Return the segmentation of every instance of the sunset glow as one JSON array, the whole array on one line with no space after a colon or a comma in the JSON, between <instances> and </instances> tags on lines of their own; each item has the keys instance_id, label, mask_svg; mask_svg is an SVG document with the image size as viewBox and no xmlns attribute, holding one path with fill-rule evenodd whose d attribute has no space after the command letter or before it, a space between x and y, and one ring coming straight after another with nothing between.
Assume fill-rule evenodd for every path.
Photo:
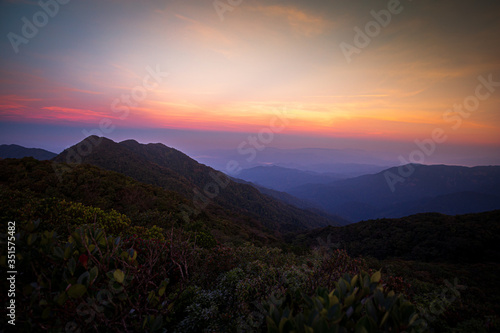
<instances>
[{"instance_id":1,"label":"sunset glow","mask_svg":"<svg viewBox=\"0 0 500 333\"><path fill-rule=\"evenodd\" d=\"M59 150L82 139L81 130L98 128L102 119L108 119L116 129L154 129L244 133L257 132L268 125L278 111L290 117L280 135L318 137L318 147L338 146L334 138L352 138L366 141L411 142L429 137L435 128L442 128L449 135L446 144L500 147L500 7L497 1L464 2L448 1L406 1L372 2L274 1L246 0L222 13L209 1L75 1L58 5L58 11L28 42L16 44L7 36L11 32L22 37L23 16L32 22L35 14L44 9L35 1L9 0L0 5L1 14L0 121L2 143L17 143L12 128L24 128L23 124L52 127L51 135L58 145L32 137L32 146ZM356 27L366 32L364 28L392 6L395 10L387 22L378 23L379 30L368 31L369 44L356 46ZM483 97L472 112L459 112L453 105L466 103L467 96L476 96L481 77L494 83L479 90ZM53 128L76 128L73 139ZM343 42L358 50L347 57L341 46ZM281 140L279 145L290 148L294 144ZM200 136L200 148L208 143Z\"/></svg>"}]
</instances>

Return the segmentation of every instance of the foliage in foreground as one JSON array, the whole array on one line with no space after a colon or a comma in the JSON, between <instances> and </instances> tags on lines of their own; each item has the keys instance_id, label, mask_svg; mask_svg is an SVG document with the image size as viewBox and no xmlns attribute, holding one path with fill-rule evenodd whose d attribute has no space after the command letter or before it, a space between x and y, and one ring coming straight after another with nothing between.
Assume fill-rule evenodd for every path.
<instances>
[{"instance_id":1,"label":"foliage in foreground","mask_svg":"<svg viewBox=\"0 0 500 333\"><path fill-rule=\"evenodd\" d=\"M39 330L60 331L161 331L165 329L177 332L255 332L273 328L267 316L274 319L286 302L276 303L275 299L286 299L293 295L303 295L303 299L291 304L299 316L309 316L315 308L307 309L307 303L319 307L318 297L324 297L326 291L317 286L336 285L332 296L342 305L334 315L344 317L350 311L347 305L355 307L363 302L361 313L373 299L375 306L381 305L376 300L383 294L385 307L406 306L401 297L385 290L377 272L371 279L367 289L353 291L358 285L351 280L348 285L353 288L348 296L345 281L331 282L346 273L365 281L366 273L361 273L366 267L362 261L350 258L343 250L330 253L317 252L301 257L278 249L260 248L249 244L231 249L218 245L210 249L200 248L190 236L179 231L167 233L163 232L162 239L143 239L137 235L113 236L92 225L80 225L68 236L58 236L56 232L39 228L39 222L30 222L18 226L16 241L18 249L17 268L21 273L18 284L18 305L28 310L18 317L17 325L27 331ZM399 312L388 311L385 321L408 323L408 309L404 308L404 319L395 319ZM367 321L357 311L348 322ZM5 266L5 256L0 262Z\"/></svg>"},{"instance_id":2,"label":"foliage in foreground","mask_svg":"<svg viewBox=\"0 0 500 333\"><path fill-rule=\"evenodd\" d=\"M284 299L271 299L268 304L270 316L267 317L268 333L303 332L329 332L333 333L342 332L417 332L419 327L417 320L418 316L416 308L400 294L398 295L384 288L381 284L381 272L376 272L371 276L364 272L351 277L347 274L336 283L333 291L323 288L319 288L312 297L299 292L287 294Z\"/></svg>"},{"instance_id":3,"label":"foliage in foreground","mask_svg":"<svg viewBox=\"0 0 500 333\"><path fill-rule=\"evenodd\" d=\"M87 331L206 332L376 332L426 332L433 329L437 332L468 332L472 326L476 332L492 332L499 327L498 317L477 309L477 316L465 302L473 294L481 291L473 287L462 297L459 292L464 289L456 282L440 287L442 280L423 282L421 276L434 267L423 267L424 263L414 263L405 270L404 263L380 264L371 259L353 258L345 251L324 245L300 256L277 248L259 247L249 243L234 247L222 246L204 231L131 226L125 216L67 202L55 202L60 212L53 212L46 222L18 223L16 230L16 269L23 274L18 275L16 298L18 307L27 310L18 316L16 326L26 331L79 332ZM56 221L71 213L65 228ZM0 253L0 264L5 267L6 257ZM117 222L127 226L118 232ZM387 272L382 275L373 268Z\"/></svg>"}]
</instances>

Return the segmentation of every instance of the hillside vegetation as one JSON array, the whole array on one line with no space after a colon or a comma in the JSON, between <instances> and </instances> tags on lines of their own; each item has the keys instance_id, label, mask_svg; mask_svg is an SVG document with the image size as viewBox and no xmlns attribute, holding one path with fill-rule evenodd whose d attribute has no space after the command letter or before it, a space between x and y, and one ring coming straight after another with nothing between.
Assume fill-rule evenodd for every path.
<instances>
[{"instance_id":1,"label":"hillside vegetation","mask_svg":"<svg viewBox=\"0 0 500 333\"><path fill-rule=\"evenodd\" d=\"M186 208L197 210L191 199L175 188L181 184L204 184L207 169L174 152L172 158L155 156L167 152L164 146L143 147L135 142L125 142L122 152L118 146L111 165L129 172L145 170L145 177L162 174L164 186L139 181L130 176L90 164L38 161L32 158L0 160L0 220L4 227L3 242L15 242L16 296L16 327L21 331L204 332L496 332L500 330L500 292L497 281L500 271L500 211L454 216L439 214L419 214L403 218L365 221L343 227L325 226L313 230L321 215L276 202L247 185L232 183L232 193L239 197L210 204L197 215L186 218ZM12 269L5 245L0 251L0 267ZM183 170L186 175L172 186L167 180ZM257 214L247 214L248 207L262 207ZM142 166L134 165L134 154L145 161ZM89 154L95 158L107 163L104 155ZM9 281L3 279L3 290L10 288ZM303 218L309 217L318 219L311 224ZM9 320L8 313L1 313L3 320ZM282 219L272 220L284 211ZM169 172L160 171L170 164Z\"/></svg>"},{"instance_id":2,"label":"hillside vegetation","mask_svg":"<svg viewBox=\"0 0 500 333\"><path fill-rule=\"evenodd\" d=\"M48 216L44 209L50 213L54 210L46 203L63 201L75 202L105 210L115 210L125 215L136 225L146 227L158 226L167 229L174 227L180 227L208 232L221 241L230 240L235 242L252 241L259 243L267 243L276 241L272 231L267 229L256 220L243 215L216 207L209 207L194 218L185 219L183 207L190 207L192 203L176 192L165 190L157 186L142 183L116 172L106 170L90 165L83 164L71 166L62 175L62 182L58 177L53 164L47 161L38 161L31 158L19 159L8 159L0 161L0 190L2 222L14 219L34 220L40 218L45 220Z\"/></svg>"},{"instance_id":3,"label":"hillside vegetation","mask_svg":"<svg viewBox=\"0 0 500 333\"><path fill-rule=\"evenodd\" d=\"M198 211L216 207L228 210L257 220L267 228L283 233L317 227L340 224L333 218L324 216L286 204L262 193L250 185L240 184L233 181L225 175L211 168L197 162L181 152L161 144L140 144L133 140L129 140L117 143L105 138L100 138L93 136L64 151L53 160L57 162L70 163L76 162L91 164L109 170L118 172L145 183L159 186L167 190L174 191L193 202L195 211L186 211L190 218L194 218ZM90 150L82 156L78 152Z\"/></svg>"},{"instance_id":4,"label":"hillside vegetation","mask_svg":"<svg viewBox=\"0 0 500 333\"><path fill-rule=\"evenodd\" d=\"M344 249L354 256L370 256L378 259L399 258L410 260L429 262L473 263L478 262L500 262L500 210L490 212L452 216L435 213L422 213L398 219L379 219L360 222L342 227L327 227L303 233L289 237L289 241L293 242L298 246L310 247L318 244L318 240L326 240L340 249Z\"/></svg>"}]
</instances>

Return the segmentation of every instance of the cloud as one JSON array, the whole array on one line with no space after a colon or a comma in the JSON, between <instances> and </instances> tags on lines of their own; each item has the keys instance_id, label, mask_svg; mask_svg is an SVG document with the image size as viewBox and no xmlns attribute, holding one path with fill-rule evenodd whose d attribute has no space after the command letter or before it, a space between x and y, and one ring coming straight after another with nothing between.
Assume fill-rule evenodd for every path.
<instances>
[{"instance_id":1,"label":"cloud","mask_svg":"<svg viewBox=\"0 0 500 333\"><path fill-rule=\"evenodd\" d=\"M288 25L291 29L293 31L297 34L305 36L313 36L322 34L332 28L333 24L331 21L327 20L322 17L311 14L297 8L291 6L275 5L269 6L261 6L250 8L249 9L273 18L273 20L281 20L285 18Z\"/></svg>"},{"instance_id":2,"label":"cloud","mask_svg":"<svg viewBox=\"0 0 500 333\"><path fill-rule=\"evenodd\" d=\"M60 120L81 121L85 122L89 121L91 122L105 117L118 119L118 117L104 115L100 112L88 109L70 108L66 107L53 106L43 107L42 106L41 110L47 110L51 112L35 113L35 112L31 114L32 117L42 119L56 119Z\"/></svg>"},{"instance_id":3,"label":"cloud","mask_svg":"<svg viewBox=\"0 0 500 333\"><path fill-rule=\"evenodd\" d=\"M179 14L175 14L175 17L184 23L183 28L178 30L178 34L182 34L189 43L196 43L198 46L203 45L204 47L222 55L227 58L231 58L234 54L235 47L238 44L237 39L228 37L231 35L229 34L202 22Z\"/></svg>"},{"instance_id":4,"label":"cloud","mask_svg":"<svg viewBox=\"0 0 500 333\"><path fill-rule=\"evenodd\" d=\"M77 92L86 94L95 95L102 95L105 93L101 92L93 91L81 89L73 88L65 88L65 90L73 92Z\"/></svg>"},{"instance_id":5,"label":"cloud","mask_svg":"<svg viewBox=\"0 0 500 333\"><path fill-rule=\"evenodd\" d=\"M35 98L31 98L17 95L3 95L5 96L0 96L0 112L5 114L7 110L12 111L17 110L26 109L31 102L41 101L42 99Z\"/></svg>"}]
</instances>

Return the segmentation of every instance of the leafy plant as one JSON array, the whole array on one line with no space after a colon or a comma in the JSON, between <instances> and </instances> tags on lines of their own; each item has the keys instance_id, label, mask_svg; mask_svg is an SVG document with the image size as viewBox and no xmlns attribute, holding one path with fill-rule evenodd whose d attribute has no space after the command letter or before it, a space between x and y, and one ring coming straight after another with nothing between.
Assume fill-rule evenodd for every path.
<instances>
[{"instance_id":1,"label":"leafy plant","mask_svg":"<svg viewBox=\"0 0 500 333\"><path fill-rule=\"evenodd\" d=\"M127 247L119 237L107 236L104 230L90 226L82 226L76 229L67 240L60 239L54 231L37 231L41 222L30 222L19 226L16 245L23 251L18 254L16 268L23 273L19 280L21 293L17 300L28 311L19 317L17 324L26 331L41 330L124 330L132 328L136 331L155 331L162 327L162 322L172 311L174 301L180 292L179 285L172 285L170 278L175 267L169 255L170 251L165 243L156 247L151 247L140 253L132 247Z\"/></svg>"},{"instance_id":2,"label":"leafy plant","mask_svg":"<svg viewBox=\"0 0 500 333\"><path fill-rule=\"evenodd\" d=\"M268 312L267 322L268 332L402 332L417 332L418 318L415 307L401 296L396 294L392 291L385 290L380 283L381 277L380 272L376 272L370 277L367 273L363 272L351 277L347 274L335 283L335 289L331 291L325 288L318 288L313 296L308 296L302 292L288 293L284 298L278 299L272 297L267 304Z\"/></svg>"}]
</instances>

